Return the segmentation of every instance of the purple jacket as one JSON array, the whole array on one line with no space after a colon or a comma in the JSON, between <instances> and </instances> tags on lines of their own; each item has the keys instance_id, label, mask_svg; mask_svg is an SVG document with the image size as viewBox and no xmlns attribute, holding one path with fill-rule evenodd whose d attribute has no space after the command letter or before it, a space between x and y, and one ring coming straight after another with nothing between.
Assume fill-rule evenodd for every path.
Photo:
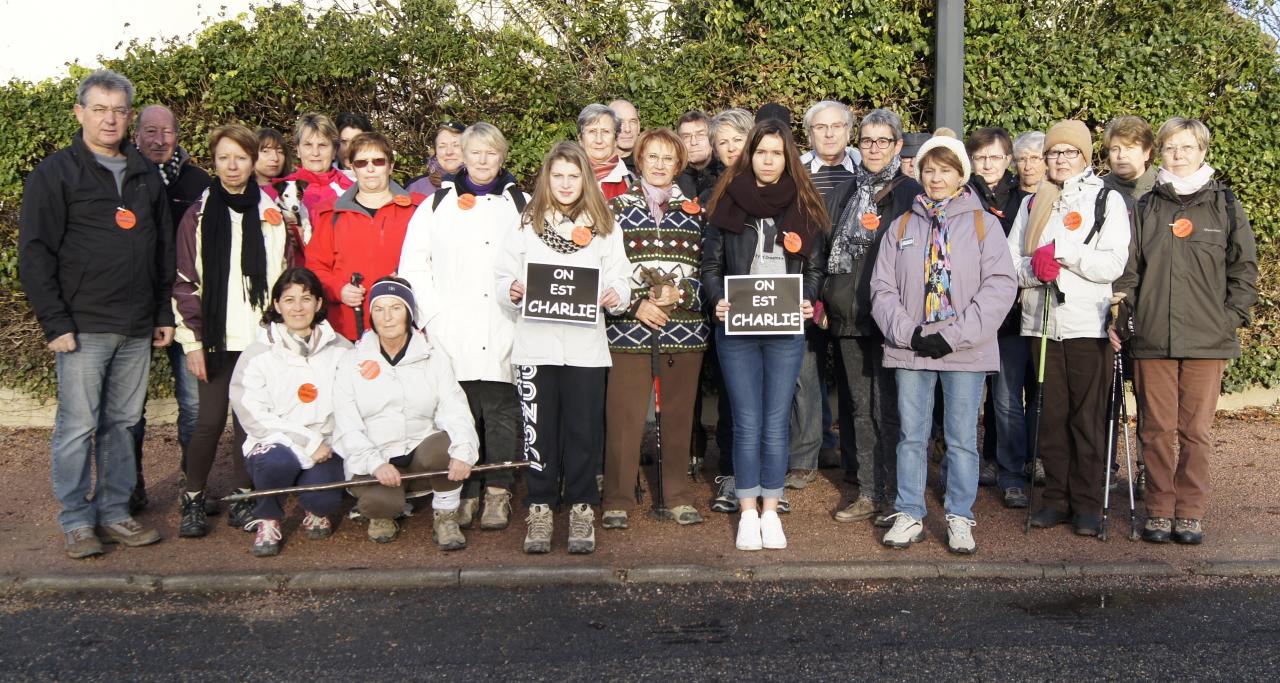
<instances>
[{"instance_id":1,"label":"purple jacket","mask_svg":"<svg viewBox=\"0 0 1280 683\"><path fill-rule=\"evenodd\" d=\"M925 260L931 222L921 204L914 201L900 240L901 216L888 223L871 278L872 315L885 337L884 367L916 370L996 372L1000 366L997 332L1017 293L1017 283L1005 236L998 216L983 212L982 204L970 191L952 201L947 212L951 265L951 297L957 316L941 322L923 324ZM915 327L923 325L922 334L940 333L954 351L938 360L918 355L909 347ZM984 225L985 237L979 244L975 219L981 214Z\"/></svg>"}]
</instances>

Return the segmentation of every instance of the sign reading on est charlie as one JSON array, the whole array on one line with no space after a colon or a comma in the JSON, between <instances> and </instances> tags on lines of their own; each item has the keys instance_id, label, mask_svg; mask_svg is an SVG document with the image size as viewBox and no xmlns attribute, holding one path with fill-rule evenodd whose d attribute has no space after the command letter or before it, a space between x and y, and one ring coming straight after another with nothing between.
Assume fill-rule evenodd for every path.
<instances>
[{"instance_id":1,"label":"sign reading on est charlie","mask_svg":"<svg viewBox=\"0 0 1280 683\"><path fill-rule=\"evenodd\" d=\"M594 268L532 263L526 264L525 291L522 308L522 316L527 319L586 324L596 324L599 314L599 270Z\"/></svg>"},{"instance_id":2,"label":"sign reading on est charlie","mask_svg":"<svg viewBox=\"0 0 1280 683\"><path fill-rule=\"evenodd\" d=\"M803 317L801 312L802 276L796 274L760 276L746 275L725 277L726 299L731 305L725 321L725 333L729 335L742 334L804 334Z\"/></svg>"}]
</instances>

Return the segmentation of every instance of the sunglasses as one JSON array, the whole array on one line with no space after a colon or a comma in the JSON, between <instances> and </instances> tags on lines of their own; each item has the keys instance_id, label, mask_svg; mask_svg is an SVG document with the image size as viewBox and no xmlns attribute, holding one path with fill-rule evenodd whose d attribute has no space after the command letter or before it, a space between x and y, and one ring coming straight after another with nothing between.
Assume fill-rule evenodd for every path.
<instances>
[{"instance_id":1,"label":"sunglasses","mask_svg":"<svg viewBox=\"0 0 1280 683\"><path fill-rule=\"evenodd\" d=\"M382 167L387 165L388 159L384 157L378 157L380 158L354 160L351 165L356 169L362 169L371 164L376 167Z\"/></svg>"}]
</instances>

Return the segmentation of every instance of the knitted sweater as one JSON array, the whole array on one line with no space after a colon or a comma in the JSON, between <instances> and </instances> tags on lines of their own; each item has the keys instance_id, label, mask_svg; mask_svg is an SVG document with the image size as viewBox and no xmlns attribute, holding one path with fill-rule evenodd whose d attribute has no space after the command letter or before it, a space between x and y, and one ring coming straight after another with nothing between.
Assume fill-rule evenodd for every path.
<instances>
[{"instance_id":1,"label":"knitted sweater","mask_svg":"<svg viewBox=\"0 0 1280 683\"><path fill-rule=\"evenodd\" d=\"M701 255L701 219L699 214L691 214L682 209L686 196L674 185L671 198L660 222L656 224L649 210L640 183L636 181L626 193L612 200L613 213L622 229L626 253L632 264L630 305L624 314L607 316L607 334L610 351L617 353L650 353L652 330L636 319L633 314L641 300L649 296L649 287L641 280L640 266L674 274L682 298L672 310L660 336L660 353L705 352L710 329L702 309L702 287L699 279Z\"/></svg>"}]
</instances>

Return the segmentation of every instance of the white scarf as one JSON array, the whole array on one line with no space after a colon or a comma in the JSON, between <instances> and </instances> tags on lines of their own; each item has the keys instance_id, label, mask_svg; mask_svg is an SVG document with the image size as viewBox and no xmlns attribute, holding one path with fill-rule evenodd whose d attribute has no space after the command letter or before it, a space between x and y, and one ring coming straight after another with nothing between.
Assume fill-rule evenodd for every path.
<instances>
[{"instance_id":1,"label":"white scarf","mask_svg":"<svg viewBox=\"0 0 1280 683\"><path fill-rule=\"evenodd\" d=\"M1177 176L1162 166L1158 171L1157 184L1167 183L1172 185L1176 194L1180 196L1195 194L1208 184L1214 178L1215 170L1206 163L1193 173L1185 177Z\"/></svg>"}]
</instances>

